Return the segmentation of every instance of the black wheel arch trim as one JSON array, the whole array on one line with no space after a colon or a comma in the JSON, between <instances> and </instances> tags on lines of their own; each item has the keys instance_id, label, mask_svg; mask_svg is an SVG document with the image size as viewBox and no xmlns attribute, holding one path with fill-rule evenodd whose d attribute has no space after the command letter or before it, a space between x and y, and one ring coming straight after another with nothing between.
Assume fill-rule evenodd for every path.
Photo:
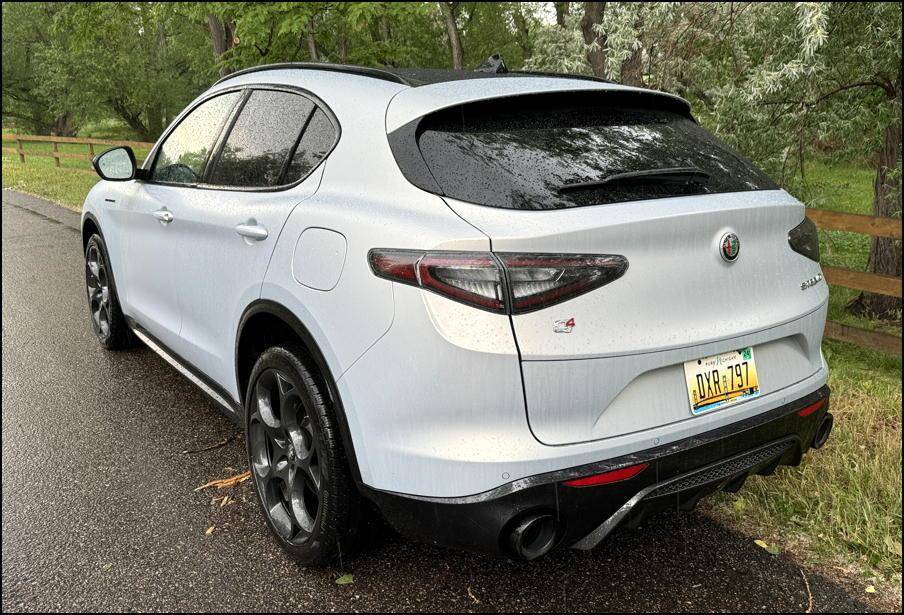
<instances>
[{"instance_id":1,"label":"black wheel arch trim","mask_svg":"<svg viewBox=\"0 0 904 615\"><path fill-rule=\"evenodd\" d=\"M101 226L95 215L90 212L86 212L83 217L80 224L80 232L82 237L83 251L88 239L91 239L85 237L85 229L87 221L89 221L93 224L101 238L106 242Z\"/></svg>"},{"instance_id":2,"label":"black wheel arch trim","mask_svg":"<svg viewBox=\"0 0 904 615\"><path fill-rule=\"evenodd\" d=\"M301 340L322 379L337 417L342 441L349 464L353 479L360 490L364 485L359 468L346 414L336 382L319 346L307 328L293 312L281 304L267 299L258 299L247 306L240 319L235 338L234 359L237 391L245 397L239 377L241 361L240 356L240 343L244 327L253 316L260 314L267 314L282 320Z\"/></svg>"}]
</instances>

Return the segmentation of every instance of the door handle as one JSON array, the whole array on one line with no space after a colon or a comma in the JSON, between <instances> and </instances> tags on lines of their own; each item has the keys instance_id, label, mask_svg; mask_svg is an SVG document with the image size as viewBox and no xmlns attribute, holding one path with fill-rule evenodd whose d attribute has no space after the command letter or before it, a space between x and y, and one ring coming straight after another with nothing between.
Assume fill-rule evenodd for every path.
<instances>
[{"instance_id":1,"label":"door handle","mask_svg":"<svg viewBox=\"0 0 904 615\"><path fill-rule=\"evenodd\" d=\"M168 224L174 220L173 214L169 211L165 209L161 209L153 212L152 215L158 220L164 224Z\"/></svg>"},{"instance_id":2,"label":"door handle","mask_svg":"<svg viewBox=\"0 0 904 615\"><path fill-rule=\"evenodd\" d=\"M239 235L250 240L261 241L267 238L269 234L266 228L252 221L249 222L235 226L235 232Z\"/></svg>"}]
</instances>

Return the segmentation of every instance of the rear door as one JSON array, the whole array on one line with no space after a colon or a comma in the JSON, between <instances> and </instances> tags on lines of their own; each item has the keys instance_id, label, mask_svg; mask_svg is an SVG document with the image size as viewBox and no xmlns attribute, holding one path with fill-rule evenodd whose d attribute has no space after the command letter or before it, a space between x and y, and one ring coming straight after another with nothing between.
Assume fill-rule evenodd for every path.
<instances>
[{"instance_id":1,"label":"rear door","mask_svg":"<svg viewBox=\"0 0 904 615\"><path fill-rule=\"evenodd\" d=\"M182 327L177 352L234 395L234 341L237 325L245 307L260 296L260 290L273 250L284 224L294 207L317 190L322 170L319 165L338 139L338 125L328 111L298 90L263 87L246 90L240 107L228 126L199 186L181 202L177 228L174 224L172 238L179 255L179 266L173 273L173 282L179 294L182 308Z\"/></svg>"},{"instance_id":2,"label":"rear door","mask_svg":"<svg viewBox=\"0 0 904 615\"><path fill-rule=\"evenodd\" d=\"M802 290L801 283L819 274L819 264L791 250L787 233L804 219L803 206L773 183L766 175L697 124L684 110L660 99L634 94L568 94L462 105L430 116L418 126L418 145L429 170L452 209L490 236L494 253L614 254L627 257L628 269L622 277L598 289L536 311L511 316L521 357L529 419L534 434L545 443L562 444L622 436L693 420L699 425L729 417L805 380L821 368L819 347L827 290L824 284ZM761 389L758 399L703 416L692 414L683 363L753 346ZM723 251L726 242L739 250L733 259Z\"/></svg>"}]
</instances>

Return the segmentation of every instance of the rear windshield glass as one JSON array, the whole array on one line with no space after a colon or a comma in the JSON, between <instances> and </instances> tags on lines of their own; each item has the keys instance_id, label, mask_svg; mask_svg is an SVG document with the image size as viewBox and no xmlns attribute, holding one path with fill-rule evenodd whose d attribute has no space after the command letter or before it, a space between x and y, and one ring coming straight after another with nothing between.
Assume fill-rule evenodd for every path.
<instances>
[{"instance_id":1,"label":"rear windshield glass","mask_svg":"<svg viewBox=\"0 0 904 615\"><path fill-rule=\"evenodd\" d=\"M689 195L775 189L774 181L680 111L645 108L640 106L602 106L597 98L595 103L556 105L500 103L466 105L431 115L420 124L417 139L420 152L443 194L453 198L488 206L518 209L552 209Z\"/></svg>"}]
</instances>

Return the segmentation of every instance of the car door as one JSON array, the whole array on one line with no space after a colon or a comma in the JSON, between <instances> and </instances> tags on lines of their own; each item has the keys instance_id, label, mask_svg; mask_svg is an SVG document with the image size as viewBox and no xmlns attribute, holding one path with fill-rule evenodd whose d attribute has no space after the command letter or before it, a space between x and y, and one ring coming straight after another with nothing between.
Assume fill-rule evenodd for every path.
<instances>
[{"instance_id":1,"label":"car door","mask_svg":"<svg viewBox=\"0 0 904 615\"><path fill-rule=\"evenodd\" d=\"M180 259L172 280L179 294L182 311L182 328L176 352L229 392L235 394L234 341L237 325L245 307L260 296L261 286L275 245L283 226L294 207L317 190L322 170L317 166L336 142L339 127L333 117L309 97L296 90L260 87L246 90L239 112L234 117L208 167L203 184L183 203L173 229L172 241Z\"/></svg>"},{"instance_id":2,"label":"car door","mask_svg":"<svg viewBox=\"0 0 904 615\"><path fill-rule=\"evenodd\" d=\"M125 312L149 333L171 349L178 343L181 326L181 308L174 276L181 258L176 249L173 230L180 225L179 219L202 176L206 162L229 115L242 96L242 92L234 91L211 98L196 106L171 129L153 155L147 179L135 182L132 194L110 210L120 231L123 280L118 284Z\"/></svg>"}]
</instances>

